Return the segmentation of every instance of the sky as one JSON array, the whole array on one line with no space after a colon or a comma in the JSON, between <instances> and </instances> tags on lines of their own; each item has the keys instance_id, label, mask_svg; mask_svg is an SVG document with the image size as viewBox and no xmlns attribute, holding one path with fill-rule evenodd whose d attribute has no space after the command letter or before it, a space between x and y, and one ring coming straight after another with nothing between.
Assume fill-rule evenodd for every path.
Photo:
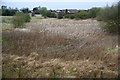
<instances>
[{"instance_id":1,"label":"sky","mask_svg":"<svg viewBox=\"0 0 120 80\"><path fill-rule=\"evenodd\" d=\"M1 3L1 5L5 5L12 8L19 8L17 9L25 8L29 8L31 10L35 7L41 6L42 7L47 7L47 9L86 9L86 10L91 8L94 7L104 7L108 4L110 7L113 3L114 4L118 1L116 0L2 0Z\"/></svg>"}]
</instances>

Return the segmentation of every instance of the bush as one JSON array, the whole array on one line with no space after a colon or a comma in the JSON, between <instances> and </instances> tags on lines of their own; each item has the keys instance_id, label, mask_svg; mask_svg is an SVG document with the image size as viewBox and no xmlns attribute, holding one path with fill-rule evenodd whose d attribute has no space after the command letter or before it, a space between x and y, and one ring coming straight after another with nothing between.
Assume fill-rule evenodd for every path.
<instances>
[{"instance_id":1,"label":"bush","mask_svg":"<svg viewBox=\"0 0 120 80\"><path fill-rule=\"evenodd\" d=\"M30 22L31 18L30 15L26 14L24 14L25 18L25 22Z\"/></svg>"},{"instance_id":2,"label":"bush","mask_svg":"<svg viewBox=\"0 0 120 80\"><path fill-rule=\"evenodd\" d=\"M45 7L43 7L39 10L42 15L42 16L46 18L47 16L46 17L48 10L47 12L47 8Z\"/></svg>"},{"instance_id":3,"label":"bush","mask_svg":"<svg viewBox=\"0 0 120 80\"><path fill-rule=\"evenodd\" d=\"M98 13L96 17L98 21L102 21L104 17L103 16L104 9L102 8Z\"/></svg>"},{"instance_id":4,"label":"bush","mask_svg":"<svg viewBox=\"0 0 120 80\"><path fill-rule=\"evenodd\" d=\"M95 8L91 8L88 12L88 14L89 18L96 18L98 14L102 8L93 7Z\"/></svg>"},{"instance_id":5,"label":"bush","mask_svg":"<svg viewBox=\"0 0 120 80\"><path fill-rule=\"evenodd\" d=\"M40 12L44 18L48 17L52 18L56 18L56 14L54 13L49 12L46 7L42 7L40 10Z\"/></svg>"},{"instance_id":6,"label":"bush","mask_svg":"<svg viewBox=\"0 0 120 80\"><path fill-rule=\"evenodd\" d=\"M119 20L120 22L120 16L118 14L118 7L120 6L120 2L117 2L119 3L110 7L106 7L101 11L100 12L97 18L98 20L102 20L105 24L103 25L103 29L104 29L109 33L115 33L113 34L119 33L120 35L120 25Z\"/></svg>"},{"instance_id":7,"label":"bush","mask_svg":"<svg viewBox=\"0 0 120 80\"><path fill-rule=\"evenodd\" d=\"M72 13L69 17L70 19L74 19L75 17L74 13L73 15Z\"/></svg>"},{"instance_id":8,"label":"bush","mask_svg":"<svg viewBox=\"0 0 120 80\"><path fill-rule=\"evenodd\" d=\"M27 14L21 13L23 12L17 12L14 16L12 22L12 23L14 27L15 28L19 28L24 26L25 22L30 22L30 18L31 19L29 15Z\"/></svg>"},{"instance_id":9,"label":"bush","mask_svg":"<svg viewBox=\"0 0 120 80\"><path fill-rule=\"evenodd\" d=\"M73 14L67 14L63 17L73 19L75 18L75 15Z\"/></svg>"},{"instance_id":10,"label":"bush","mask_svg":"<svg viewBox=\"0 0 120 80\"><path fill-rule=\"evenodd\" d=\"M35 15L34 11L31 15L33 18Z\"/></svg>"},{"instance_id":11,"label":"bush","mask_svg":"<svg viewBox=\"0 0 120 80\"><path fill-rule=\"evenodd\" d=\"M88 17L88 12L86 11L81 11L81 12L73 14L67 14L64 16L65 18L76 19L87 19Z\"/></svg>"},{"instance_id":12,"label":"bush","mask_svg":"<svg viewBox=\"0 0 120 80\"><path fill-rule=\"evenodd\" d=\"M110 20L106 21L107 22L103 25L103 29L109 33L113 33L111 34L115 33L114 34L118 33L118 23L115 23L117 22L113 20ZM120 31L119 30L119 32L120 32Z\"/></svg>"},{"instance_id":13,"label":"bush","mask_svg":"<svg viewBox=\"0 0 120 80\"><path fill-rule=\"evenodd\" d=\"M70 14L67 14L63 17L66 18L70 18Z\"/></svg>"},{"instance_id":14,"label":"bush","mask_svg":"<svg viewBox=\"0 0 120 80\"><path fill-rule=\"evenodd\" d=\"M11 16L15 15L15 13L19 10L17 9L7 8L7 6L1 6L0 13L0 15L5 16Z\"/></svg>"},{"instance_id":15,"label":"bush","mask_svg":"<svg viewBox=\"0 0 120 80\"><path fill-rule=\"evenodd\" d=\"M47 12L46 15L48 17L52 18L56 18L56 14L54 13Z\"/></svg>"},{"instance_id":16,"label":"bush","mask_svg":"<svg viewBox=\"0 0 120 80\"><path fill-rule=\"evenodd\" d=\"M62 19L63 17L63 13L61 12L59 13L58 13L57 17L58 19Z\"/></svg>"},{"instance_id":17,"label":"bush","mask_svg":"<svg viewBox=\"0 0 120 80\"><path fill-rule=\"evenodd\" d=\"M76 13L75 16L76 19L87 19L88 17L88 12L84 11L78 13Z\"/></svg>"}]
</instances>

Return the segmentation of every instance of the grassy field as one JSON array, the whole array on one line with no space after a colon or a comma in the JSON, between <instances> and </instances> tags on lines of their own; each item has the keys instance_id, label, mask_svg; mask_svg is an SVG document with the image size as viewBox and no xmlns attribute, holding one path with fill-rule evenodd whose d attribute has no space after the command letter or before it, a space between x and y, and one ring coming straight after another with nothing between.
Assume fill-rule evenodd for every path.
<instances>
[{"instance_id":1,"label":"grassy field","mask_svg":"<svg viewBox=\"0 0 120 80\"><path fill-rule=\"evenodd\" d=\"M45 19L40 17L33 17L31 22L30 23L26 23L26 28L21 29L17 28L12 28L11 24L9 23L10 19L3 21L2 41L3 41L2 47L3 61L3 77L6 78L114 78L118 76L118 45L118 36L114 35L109 35L102 31L98 21L89 19L83 20L56 19L50 18Z\"/></svg>"}]
</instances>

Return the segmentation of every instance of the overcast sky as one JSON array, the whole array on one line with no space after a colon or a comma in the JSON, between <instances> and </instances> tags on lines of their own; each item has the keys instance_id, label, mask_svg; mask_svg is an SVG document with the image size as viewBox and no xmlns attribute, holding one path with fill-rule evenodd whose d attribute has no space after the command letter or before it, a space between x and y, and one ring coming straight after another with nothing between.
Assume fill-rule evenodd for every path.
<instances>
[{"instance_id":1,"label":"overcast sky","mask_svg":"<svg viewBox=\"0 0 120 80\"><path fill-rule=\"evenodd\" d=\"M49 9L89 9L93 7L104 7L108 4L110 7L112 4L116 4L114 3L118 1L119 0L2 0L2 3L0 4L5 5L9 7L16 8L17 7L19 9L23 8L27 8L32 9L34 7L39 7L37 6L46 7Z\"/></svg>"}]
</instances>

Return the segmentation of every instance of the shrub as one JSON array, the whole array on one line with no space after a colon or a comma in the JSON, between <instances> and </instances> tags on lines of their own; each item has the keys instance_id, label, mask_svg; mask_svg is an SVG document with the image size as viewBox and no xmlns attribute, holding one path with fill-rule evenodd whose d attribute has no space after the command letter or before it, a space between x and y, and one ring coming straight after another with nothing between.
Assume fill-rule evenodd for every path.
<instances>
[{"instance_id":1,"label":"shrub","mask_svg":"<svg viewBox=\"0 0 120 80\"><path fill-rule=\"evenodd\" d=\"M80 12L75 14L75 18L78 19L87 19L88 17L88 12L84 11L82 11Z\"/></svg>"},{"instance_id":2,"label":"shrub","mask_svg":"<svg viewBox=\"0 0 120 80\"><path fill-rule=\"evenodd\" d=\"M25 22L30 22L31 18L30 15L26 14L24 14L25 18Z\"/></svg>"},{"instance_id":3,"label":"shrub","mask_svg":"<svg viewBox=\"0 0 120 80\"><path fill-rule=\"evenodd\" d=\"M89 18L96 18L98 14L102 8L93 7L95 8L91 8L88 12L88 14Z\"/></svg>"},{"instance_id":4,"label":"shrub","mask_svg":"<svg viewBox=\"0 0 120 80\"><path fill-rule=\"evenodd\" d=\"M15 29L16 28L23 27L25 23L26 22L30 22L30 18L31 19L29 15L27 14L25 14L21 12L17 12L14 16L12 22L12 23Z\"/></svg>"},{"instance_id":5,"label":"shrub","mask_svg":"<svg viewBox=\"0 0 120 80\"><path fill-rule=\"evenodd\" d=\"M73 14L67 14L64 16L65 18L76 19L87 19L88 17L88 12L85 11L81 11L81 12Z\"/></svg>"},{"instance_id":6,"label":"shrub","mask_svg":"<svg viewBox=\"0 0 120 80\"><path fill-rule=\"evenodd\" d=\"M56 14L54 13L47 12L46 15L48 17L52 18L56 18Z\"/></svg>"},{"instance_id":7,"label":"shrub","mask_svg":"<svg viewBox=\"0 0 120 80\"><path fill-rule=\"evenodd\" d=\"M15 13L19 10L17 9L7 8L7 6L1 6L0 13L0 15L5 16L11 16L15 15Z\"/></svg>"},{"instance_id":8,"label":"shrub","mask_svg":"<svg viewBox=\"0 0 120 80\"><path fill-rule=\"evenodd\" d=\"M98 13L96 17L98 21L102 21L103 17L104 19L103 15L104 9L102 8Z\"/></svg>"},{"instance_id":9,"label":"shrub","mask_svg":"<svg viewBox=\"0 0 120 80\"><path fill-rule=\"evenodd\" d=\"M43 7L39 10L42 15L42 16L46 18L47 16L46 17L47 12L48 12L46 7Z\"/></svg>"},{"instance_id":10,"label":"shrub","mask_svg":"<svg viewBox=\"0 0 120 80\"><path fill-rule=\"evenodd\" d=\"M63 17L73 19L75 18L75 15L73 14L67 14Z\"/></svg>"},{"instance_id":11,"label":"shrub","mask_svg":"<svg viewBox=\"0 0 120 80\"><path fill-rule=\"evenodd\" d=\"M72 19L76 18L75 17L74 13L73 15L72 13L69 18Z\"/></svg>"},{"instance_id":12,"label":"shrub","mask_svg":"<svg viewBox=\"0 0 120 80\"><path fill-rule=\"evenodd\" d=\"M66 18L70 18L70 14L67 14L63 17Z\"/></svg>"},{"instance_id":13,"label":"shrub","mask_svg":"<svg viewBox=\"0 0 120 80\"><path fill-rule=\"evenodd\" d=\"M112 20L110 20L106 21L107 22L103 25L103 29L109 33L115 33L113 34L118 33L118 25L119 25L116 21ZM120 32L120 31L119 30L119 32Z\"/></svg>"},{"instance_id":14,"label":"shrub","mask_svg":"<svg viewBox=\"0 0 120 80\"><path fill-rule=\"evenodd\" d=\"M31 15L33 18L35 15L34 11Z\"/></svg>"},{"instance_id":15,"label":"shrub","mask_svg":"<svg viewBox=\"0 0 120 80\"><path fill-rule=\"evenodd\" d=\"M120 27L119 25L120 25L119 21L120 21L119 17L120 17L118 14L118 7L120 6L120 2L117 2L119 3L110 7L106 7L101 11L100 12L97 18L98 20L102 20L105 24L103 25L103 29L104 29L109 33L116 33L114 34L119 33L120 33L120 29L119 31Z\"/></svg>"},{"instance_id":16,"label":"shrub","mask_svg":"<svg viewBox=\"0 0 120 80\"><path fill-rule=\"evenodd\" d=\"M19 12L18 14L17 12L13 18L13 21L12 21L14 28L23 27L24 25L25 20L24 15L24 13Z\"/></svg>"},{"instance_id":17,"label":"shrub","mask_svg":"<svg viewBox=\"0 0 120 80\"><path fill-rule=\"evenodd\" d=\"M49 12L46 7L42 7L40 10L40 12L42 15L42 16L46 18L46 17L55 18L56 18L56 14L54 13Z\"/></svg>"},{"instance_id":18,"label":"shrub","mask_svg":"<svg viewBox=\"0 0 120 80\"><path fill-rule=\"evenodd\" d=\"M58 19L62 19L63 17L63 13L61 12L59 13L58 13L57 17Z\"/></svg>"}]
</instances>

